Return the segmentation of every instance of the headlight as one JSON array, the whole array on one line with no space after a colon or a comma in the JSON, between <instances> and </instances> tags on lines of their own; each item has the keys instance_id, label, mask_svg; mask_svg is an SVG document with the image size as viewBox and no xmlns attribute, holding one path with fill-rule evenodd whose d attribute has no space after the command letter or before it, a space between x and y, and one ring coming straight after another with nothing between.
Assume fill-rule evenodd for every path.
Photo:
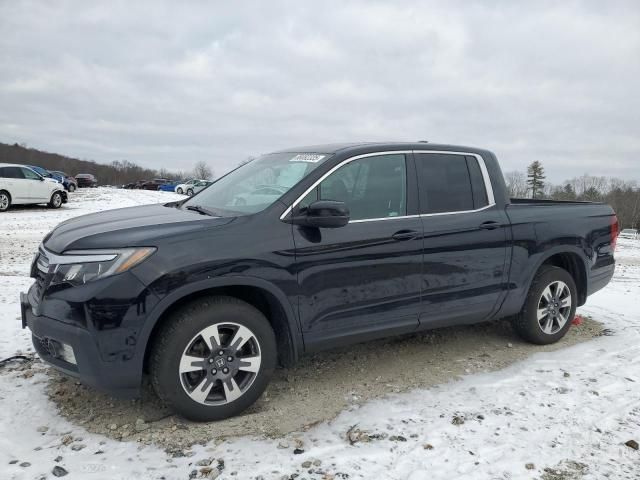
<instances>
[{"instance_id":1,"label":"headlight","mask_svg":"<svg viewBox=\"0 0 640 480\"><path fill-rule=\"evenodd\" d=\"M90 281L99 279L127 271L150 256L156 249L152 247L142 247L140 248L131 248L107 250L69 251L62 255L55 255L56 265L51 285L66 283L77 286L82 285Z\"/></svg>"}]
</instances>

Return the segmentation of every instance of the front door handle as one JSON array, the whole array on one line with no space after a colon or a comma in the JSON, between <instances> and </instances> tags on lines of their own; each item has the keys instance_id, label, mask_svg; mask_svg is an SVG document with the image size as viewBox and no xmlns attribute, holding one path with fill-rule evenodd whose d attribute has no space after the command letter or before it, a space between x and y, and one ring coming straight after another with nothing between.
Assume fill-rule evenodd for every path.
<instances>
[{"instance_id":1,"label":"front door handle","mask_svg":"<svg viewBox=\"0 0 640 480\"><path fill-rule=\"evenodd\" d=\"M398 241L409 240L414 238L418 236L419 232L414 230L400 230L392 235L393 239Z\"/></svg>"},{"instance_id":2,"label":"front door handle","mask_svg":"<svg viewBox=\"0 0 640 480\"><path fill-rule=\"evenodd\" d=\"M488 221L483 223L478 227L481 229L489 230L493 230L499 228L503 226L501 223L494 221Z\"/></svg>"}]
</instances>

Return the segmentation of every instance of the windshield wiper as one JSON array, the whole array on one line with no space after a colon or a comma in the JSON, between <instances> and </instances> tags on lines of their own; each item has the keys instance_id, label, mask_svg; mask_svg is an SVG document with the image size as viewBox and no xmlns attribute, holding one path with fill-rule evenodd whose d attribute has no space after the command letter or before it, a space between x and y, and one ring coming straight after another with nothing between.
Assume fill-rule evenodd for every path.
<instances>
[{"instance_id":1,"label":"windshield wiper","mask_svg":"<svg viewBox=\"0 0 640 480\"><path fill-rule=\"evenodd\" d=\"M203 215L207 215L209 216L215 217L219 216L214 214L214 213L199 205L189 205L185 207L188 210L195 211Z\"/></svg>"}]
</instances>

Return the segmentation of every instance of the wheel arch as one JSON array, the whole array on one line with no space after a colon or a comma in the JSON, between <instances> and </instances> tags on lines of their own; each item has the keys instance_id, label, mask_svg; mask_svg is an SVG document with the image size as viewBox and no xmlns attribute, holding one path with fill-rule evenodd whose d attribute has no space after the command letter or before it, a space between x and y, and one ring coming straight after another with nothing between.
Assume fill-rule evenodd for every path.
<instances>
[{"instance_id":1,"label":"wheel arch","mask_svg":"<svg viewBox=\"0 0 640 480\"><path fill-rule=\"evenodd\" d=\"M268 320L274 330L276 336L278 360L285 366L293 364L297 359L302 348L302 338L295 313L283 292L270 283L257 278L245 277L242 278L214 279L181 288L164 298L156 307L145 323L139 337L139 343L141 350L142 369L146 369L149 352L154 336L162 324L169 319L171 314L184 305L199 298L212 295L222 295L234 297L247 302L262 312Z\"/></svg>"},{"instance_id":2,"label":"wheel arch","mask_svg":"<svg viewBox=\"0 0 640 480\"><path fill-rule=\"evenodd\" d=\"M588 289L587 261L583 254L578 250L574 251L566 248L550 252L539 262L529 283L529 289L533 279L542 266L550 265L562 268L568 272L575 281L578 297L578 306L584 305L586 301Z\"/></svg>"}]
</instances>

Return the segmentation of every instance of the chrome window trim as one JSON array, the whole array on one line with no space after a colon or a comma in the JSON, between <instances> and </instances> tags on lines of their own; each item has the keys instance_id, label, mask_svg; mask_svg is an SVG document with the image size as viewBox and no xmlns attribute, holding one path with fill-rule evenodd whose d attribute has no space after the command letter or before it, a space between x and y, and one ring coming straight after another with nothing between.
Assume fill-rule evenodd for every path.
<instances>
[{"instance_id":1,"label":"chrome window trim","mask_svg":"<svg viewBox=\"0 0 640 480\"><path fill-rule=\"evenodd\" d=\"M421 216L419 215L406 215L402 216L396 216L384 217L367 219L351 220L350 219L349 223L359 223L377 221L396 220L401 219L418 218Z\"/></svg>"},{"instance_id":2,"label":"chrome window trim","mask_svg":"<svg viewBox=\"0 0 640 480\"><path fill-rule=\"evenodd\" d=\"M469 156L476 158L480 168L484 183L487 196L488 205L478 209L459 211L455 211L399 216L368 219L350 220L349 223L359 223L384 220L389 220L447 215L470 213L478 212L495 206L495 198L491 181L484 159L478 154L468 152L450 151L428 150L396 150L394 151L381 151L358 155L345 159L337 165L333 167L318 179L295 200L280 216L280 220L284 220L293 209L299 203L314 189L325 179L342 166L359 159L376 156L400 154L443 154Z\"/></svg>"}]
</instances>

